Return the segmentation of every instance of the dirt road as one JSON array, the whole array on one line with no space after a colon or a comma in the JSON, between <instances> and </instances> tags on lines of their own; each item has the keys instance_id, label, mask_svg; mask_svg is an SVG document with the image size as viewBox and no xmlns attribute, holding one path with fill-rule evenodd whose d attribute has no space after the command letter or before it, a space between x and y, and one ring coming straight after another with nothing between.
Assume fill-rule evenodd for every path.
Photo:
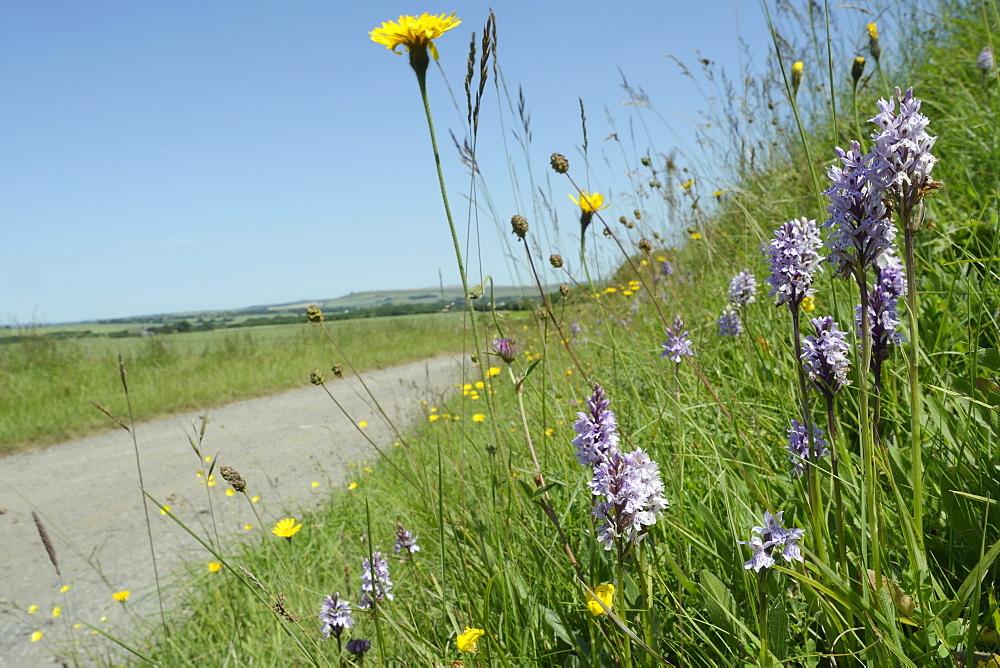
<instances>
[{"instance_id":1,"label":"dirt road","mask_svg":"<svg viewBox=\"0 0 1000 668\"><path fill-rule=\"evenodd\" d=\"M57 653L70 647L68 626L86 621L115 635L134 635L135 619L158 615L153 570L132 441L125 430L68 442L42 451L0 458L0 666L58 666ZM324 502L331 490L365 474L348 464L371 460L378 455L354 425L365 420L364 432L377 444L392 449L393 434L355 378L348 377L327 384L350 417L345 416L318 386L279 395L238 402L209 412L202 450L216 460L215 482L204 479L210 465L196 457L188 441L202 421L199 413L142 423L136 428L145 488L203 536L211 525L208 498L210 493L217 523L232 537L262 530L243 498L229 495L217 467L228 463L248 481L248 492L260 498L256 505L268 532L275 521ZM411 425L422 412L421 400L433 401L452 389L462 376L458 360L449 356L364 374L368 387L397 426ZM211 556L154 506L149 509L161 583L168 587L188 568L206 568ZM72 630L84 663L109 661L112 643L83 626ZM67 591L60 593L60 583L37 532L30 512L37 511L50 533ZM132 592L125 604L114 601L112 594L123 589ZM134 387L136 410L141 414L141 390ZM43 632L40 641L30 641L35 631ZM54 606L63 606L57 619L53 617Z\"/></svg>"}]
</instances>

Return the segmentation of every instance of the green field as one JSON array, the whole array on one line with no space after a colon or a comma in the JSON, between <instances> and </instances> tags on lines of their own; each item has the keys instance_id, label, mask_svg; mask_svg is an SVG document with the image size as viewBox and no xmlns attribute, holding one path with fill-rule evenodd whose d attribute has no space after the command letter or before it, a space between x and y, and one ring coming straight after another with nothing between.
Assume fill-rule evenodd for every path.
<instances>
[{"instance_id":1,"label":"green field","mask_svg":"<svg viewBox=\"0 0 1000 668\"><path fill-rule=\"evenodd\" d=\"M15 343L0 344L0 415L0 455L49 444L111 428L111 421L90 404L96 402L118 415L126 414L116 358L121 354L132 386L145 388L134 404L137 419L148 419L178 412L215 407L237 399L253 397L306 385L313 369L328 371L333 363L345 364L329 341L314 325L298 324L124 338L95 337L59 339L37 333ZM355 320L326 324L350 361L359 370L376 369L461 349L463 336L462 314L438 314Z\"/></svg>"}]
</instances>

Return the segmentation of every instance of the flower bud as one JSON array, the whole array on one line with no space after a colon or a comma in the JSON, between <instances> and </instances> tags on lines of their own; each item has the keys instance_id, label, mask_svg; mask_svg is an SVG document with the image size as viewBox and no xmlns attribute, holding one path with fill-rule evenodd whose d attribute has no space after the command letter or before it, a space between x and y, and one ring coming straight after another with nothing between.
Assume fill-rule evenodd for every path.
<instances>
[{"instance_id":1,"label":"flower bud","mask_svg":"<svg viewBox=\"0 0 1000 668\"><path fill-rule=\"evenodd\" d=\"M804 66L803 62L797 61L792 65L791 76L791 82L793 93L793 97L796 95L802 81Z\"/></svg>"},{"instance_id":2,"label":"flower bud","mask_svg":"<svg viewBox=\"0 0 1000 668\"><path fill-rule=\"evenodd\" d=\"M559 286L559 290L561 297L565 298L569 296L570 288L568 284L562 284Z\"/></svg>"},{"instance_id":3,"label":"flower bud","mask_svg":"<svg viewBox=\"0 0 1000 668\"><path fill-rule=\"evenodd\" d=\"M238 472L229 466L224 465L220 467L220 473L225 481L230 484L233 489L237 492L245 492L246 486L246 482Z\"/></svg>"},{"instance_id":4,"label":"flower bud","mask_svg":"<svg viewBox=\"0 0 1000 668\"><path fill-rule=\"evenodd\" d=\"M319 386L324 384L325 380L324 374L320 370L315 370L310 373L310 380L311 384Z\"/></svg>"},{"instance_id":5,"label":"flower bud","mask_svg":"<svg viewBox=\"0 0 1000 668\"><path fill-rule=\"evenodd\" d=\"M318 306L314 305L307 306L306 313L308 322L318 324L323 322L324 318L322 311Z\"/></svg>"},{"instance_id":6,"label":"flower bud","mask_svg":"<svg viewBox=\"0 0 1000 668\"><path fill-rule=\"evenodd\" d=\"M857 56L853 62L851 73L854 86L857 86L857 84L864 72L866 59L862 56Z\"/></svg>"},{"instance_id":7,"label":"flower bud","mask_svg":"<svg viewBox=\"0 0 1000 668\"><path fill-rule=\"evenodd\" d=\"M514 215L511 219L512 232L519 238L523 240L528 230L528 222L522 215Z\"/></svg>"},{"instance_id":8,"label":"flower bud","mask_svg":"<svg viewBox=\"0 0 1000 668\"><path fill-rule=\"evenodd\" d=\"M647 254L651 252L652 248L652 243L647 238L642 238L638 243L639 248L642 252Z\"/></svg>"},{"instance_id":9,"label":"flower bud","mask_svg":"<svg viewBox=\"0 0 1000 668\"><path fill-rule=\"evenodd\" d=\"M569 167L568 161L564 155L557 153L553 153L550 159L550 163L553 170L557 173L564 174L568 171Z\"/></svg>"},{"instance_id":10,"label":"flower bud","mask_svg":"<svg viewBox=\"0 0 1000 668\"><path fill-rule=\"evenodd\" d=\"M563 265L563 259L561 255L556 254L552 254L549 259L552 267L557 268L561 268Z\"/></svg>"},{"instance_id":11,"label":"flower bud","mask_svg":"<svg viewBox=\"0 0 1000 668\"><path fill-rule=\"evenodd\" d=\"M867 26L869 37L869 50L873 58L877 61L879 60L881 54L880 39L876 23L869 23Z\"/></svg>"}]
</instances>

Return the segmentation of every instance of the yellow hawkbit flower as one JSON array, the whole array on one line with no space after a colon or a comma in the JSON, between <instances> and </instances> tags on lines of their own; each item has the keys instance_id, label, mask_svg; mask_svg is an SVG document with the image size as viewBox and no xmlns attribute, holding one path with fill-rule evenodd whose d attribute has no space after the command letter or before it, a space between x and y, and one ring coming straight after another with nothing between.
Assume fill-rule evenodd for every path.
<instances>
[{"instance_id":1,"label":"yellow hawkbit flower","mask_svg":"<svg viewBox=\"0 0 1000 668\"><path fill-rule=\"evenodd\" d=\"M501 373L501 369L497 367L489 367L487 374L489 377L493 377L498 375Z\"/></svg>"},{"instance_id":2,"label":"yellow hawkbit flower","mask_svg":"<svg viewBox=\"0 0 1000 668\"><path fill-rule=\"evenodd\" d=\"M31 642L36 642L40 640L43 636L43 635L42 631L38 631L36 630L31 634L30 639Z\"/></svg>"},{"instance_id":3,"label":"yellow hawkbit flower","mask_svg":"<svg viewBox=\"0 0 1000 668\"><path fill-rule=\"evenodd\" d=\"M802 309L805 313L810 313L815 310L815 300L813 296L808 296L802 299L801 305Z\"/></svg>"},{"instance_id":4,"label":"yellow hawkbit flower","mask_svg":"<svg viewBox=\"0 0 1000 668\"><path fill-rule=\"evenodd\" d=\"M477 413L473 415L471 419L475 422L483 422L486 418L485 414L479 413Z\"/></svg>"},{"instance_id":5,"label":"yellow hawkbit flower","mask_svg":"<svg viewBox=\"0 0 1000 668\"><path fill-rule=\"evenodd\" d=\"M295 518L286 518L279 521L272 530L274 534L280 537L290 538L296 534L302 527L302 523L296 523Z\"/></svg>"},{"instance_id":6,"label":"yellow hawkbit flower","mask_svg":"<svg viewBox=\"0 0 1000 668\"><path fill-rule=\"evenodd\" d=\"M433 414L428 416L428 420L431 422L435 422L439 419L439 415Z\"/></svg>"},{"instance_id":7,"label":"yellow hawkbit flower","mask_svg":"<svg viewBox=\"0 0 1000 668\"><path fill-rule=\"evenodd\" d=\"M466 626L465 631L456 638L456 643L459 650L465 652L474 653L478 651L477 642L479 638L485 634L484 630Z\"/></svg>"},{"instance_id":8,"label":"yellow hawkbit flower","mask_svg":"<svg viewBox=\"0 0 1000 668\"><path fill-rule=\"evenodd\" d=\"M210 573L216 573L220 571L221 567L221 562L210 562L206 565Z\"/></svg>"},{"instance_id":9,"label":"yellow hawkbit flower","mask_svg":"<svg viewBox=\"0 0 1000 668\"><path fill-rule=\"evenodd\" d=\"M367 421L361 421L359 422L358 423L358 427L361 428L366 428L368 425Z\"/></svg>"},{"instance_id":10,"label":"yellow hawkbit flower","mask_svg":"<svg viewBox=\"0 0 1000 668\"><path fill-rule=\"evenodd\" d=\"M161 515L166 515L168 511L171 511L171 506L169 505L164 505L161 510Z\"/></svg>"},{"instance_id":11,"label":"yellow hawkbit flower","mask_svg":"<svg viewBox=\"0 0 1000 668\"><path fill-rule=\"evenodd\" d=\"M130 595L130 590L123 590L113 593L113 598L117 601L122 603L126 602Z\"/></svg>"},{"instance_id":12,"label":"yellow hawkbit flower","mask_svg":"<svg viewBox=\"0 0 1000 668\"><path fill-rule=\"evenodd\" d=\"M690 234L690 239L693 240L699 240L703 237L702 236L699 232L694 232Z\"/></svg>"},{"instance_id":13,"label":"yellow hawkbit flower","mask_svg":"<svg viewBox=\"0 0 1000 668\"><path fill-rule=\"evenodd\" d=\"M52 611L52 618L58 618L61 614L62 610L62 606L55 606Z\"/></svg>"},{"instance_id":14,"label":"yellow hawkbit flower","mask_svg":"<svg viewBox=\"0 0 1000 668\"><path fill-rule=\"evenodd\" d=\"M244 531L245 530L251 530L253 525L248 523L243 526Z\"/></svg>"},{"instance_id":15,"label":"yellow hawkbit flower","mask_svg":"<svg viewBox=\"0 0 1000 668\"><path fill-rule=\"evenodd\" d=\"M695 181L693 180L689 180L679 186L683 189L688 189L692 186L694 185Z\"/></svg>"},{"instance_id":16,"label":"yellow hawkbit flower","mask_svg":"<svg viewBox=\"0 0 1000 668\"><path fill-rule=\"evenodd\" d=\"M594 595L588 594L587 605L593 616L598 616L605 613L605 610L601 603L610 608L612 603L615 588L613 584L608 583L597 586L593 591Z\"/></svg>"},{"instance_id":17,"label":"yellow hawkbit flower","mask_svg":"<svg viewBox=\"0 0 1000 668\"><path fill-rule=\"evenodd\" d=\"M28 615L35 614L37 611L39 606L37 604L33 604L28 607L27 612Z\"/></svg>"},{"instance_id":18,"label":"yellow hawkbit flower","mask_svg":"<svg viewBox=\"0 0 1000 668\"><path fill-rule=\"evenodd\" d=\"M60 592L64 593L70 590L70 585L65 585L60 588Z\"/></svg>"},{"instance_id":19,"label":"yellow hawkbit flower","mask_svg":"<svg viewBox=\"0 0 1000 668\"><path fill-rule=\"evenodd\" d=\"M599 193L595 192L588 194L586 190L581 190L579 200L571 194L569 196L572 201L579 206L584 213L592 214L609 207L610 204L604 204L604 196Z\"/></svg>"},{"instance_id":20,"label":"yellow hawkbit flower","mask_svg":"<svg viewBox=\"0 0 1000 668\"><path fill-rule=\"evenodd\" d=\"M397 53L398 47L402 46L408 51L425 51L429 49L431 56L437 61L438 53L432 40L440 36L445 32L459 25L461 21L452 14L431 15L426 12L420 16L401 15L398 21L383 22L381 28L376 28L369 32L372 40L383 45Z\"/></svg>"},{"instance_id":21,"label":"yellow hawkbit flower","mask_svg":"<svg viewBox=\"0 0 1000 668\"><path fill-rule=\"evenodd\" d=\"M803 74L804 66L803 62L799 61L792 64L791 75L791 83L793 91L793 95L797 92L801 84Z\"/></svg>"},{"instance_id":22,"label":"yellow hawkbit flower","mask_svg":"<svg viewBox=\"0 0 1000 668\"><path fill-rule=\"evenodd\" d=\"M356 481L352 481L348 486L348 490L352 491L358 488L358 484Z\"/></svg>"},{"instance_id":23,"label":"yellow hawkbit flower","mask_svg":"<svg viewBox=\"0 0 1000 668\"><path fill-rule=\"evenodd\" d=\"M311 487L316 488L320 486L320 484L318 481L314 481L311 483Z\"/></svg>"},{"instance_id":24,"label":"yellow hawkbit flower","mask_svg":"<svg viewBox=\"0 0 1000 668\"><path fill-rule=\"evenodd\" d=\"M870 39L879 39L879 34L877 28L877 24L873 22L867 24L867 28L868 34Z\"/></svg>"},{"instance_id":25,"label":"yellow hawkbit flower","mask_svg":"<svg viewBox=\"0 0 1000 668\"><path fill-rule=\"evenodd\" d=\"M228 496L232 496L235 495L235 490L234 490L231 488L227 488L225 493L227 497Z\"/></svg>"}]
</instances>

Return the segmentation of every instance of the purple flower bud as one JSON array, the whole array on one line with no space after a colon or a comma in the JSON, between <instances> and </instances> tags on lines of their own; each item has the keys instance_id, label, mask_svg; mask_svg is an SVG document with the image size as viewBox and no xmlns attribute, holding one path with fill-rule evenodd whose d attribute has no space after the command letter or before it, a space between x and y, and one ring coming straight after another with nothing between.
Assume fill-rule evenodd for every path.
<instances>
[{"instance_id":1,"label":"purple flower bud","mask_svg":"<svg viewBox=\"0 0 1000 668\"><path fill-rule=\"evenodd\" d=\"M728 297L730 302L736 309L740 309L744 307L748 304L754 302L756 297L757 283L756 277L748 270L744 270L735 275L732 279L729 285L729 292Z\"/></svg>"},{"instance_id":2,"label":"purple flower bud","mask_svg":"<svg viewBox=\"0 0 1000 668\"><path fill-rule=\"evenodd\" d=\"M387 561L382 558L381 552L377 551L372 554L375 564L374 569L368 557L363 560L362 573L360 577L362 581L361 592L360 608L367 609L371 608L373 604L372 595L374 595L374 601L381 603L384 599L393 600L393 595L391 591L393 584L390 579Z\"/></svg>"},{"instance_id":3,"label":"purple flower bud","mask_svg":"<svg viewBox=\"0 0 1000 668\"><path fill-rule=\"evenodd\" d=\"M718 321L719 336L729 336L736 337L742 334L743 328L739 313L732 305L728 305L723 311Z\"/></svg>"},{"instance_id":4,"label":"purple flower bud","mask_svg":"<svg viewBox=\"0 0 1000 668\"><path fill-rule=\"evenodd\" d=\"M805 337L801 359L807 376L817 389L829 397L851 383L847 378L850 364L847 354L849 347L845 337L845 332L841 331L831 315L812 319L811 322L817 334Z\"/></svg>"},{"instance_id":5,"label":"purple flower bud","mask_svg":"<svg viewBox=\"0 0 1000 668\"><path fill-rule=\"evenodd\" d=\"M817 250L822 246L815 222L804 217L783 223L776 231L767 251L771 274L767 280L772 287L768 295L774 297L776 305L788 304L792 307L798 306L805 297L810 295L815 291L811 288L814 276L819 269L820 257Z\"/></svg>"},{"instance_id":6,"label":"purple flower bud","mask_svg":"<svg viewBox=\"0 0 1000 668\"><path fill-rule=\"evenodd\" d=\"M667 330L668 340L662 344L664 351L660 357L667 357L676 363L680 363L682 356L693 356L693 352L691 348L691 342L688 338L688 332L683 330L684 326L683 322L679 316L675 316L674 327Z\"/></svg>"},{"instance_id":7,"label":"purple flower bud","mask_svg":"<svg viewBox=\"0 0 1000 668\"><path fill-rule=\"evenodd\" d=\"M400 553L405 551L411 554L418 552L421 548L417 544L417 539L410 531L406 530L401 522L397 522L396 537L394 548L394 553Z\"/></svg>"},{"instance_id":8,"label":"purple flower bud","mask_svg":"<svg viewBox=\"0 0 1000 668\"><path fill-rule=\"evenodd\" d=\"M828 447L829 443L825 439L824 431L814 424L812 429L813 441L812 448L813 456L810 455L810 445L805 425L800 423L796 420L791 420L791 427L788 431L788 446L789 458L793 465L792 472L798 478L808 467L810 462L818 459L829 454Z\"/></svg>"},{"instance_id":9,"label":"purple flower bud","mask_svg":"<svg viewBox=\"0 0 1000 668\"><path fill-rule=\"evenodd\" d=\"M989 46L985 46L980 52L977 58L976 65L977 69L985 73L995 68L995 62L992 50Z\"/></svg>"},{"instance_id":10,"label":"purple flower bud","mask_svg":"<svg viewBox=\"0 0 1000 668\"><path fill-rule=\"evenodd\" d=\"M595 383L592 396L587 401L589 412L579 412L577 422L573 425L577 435L571 443L577 447L576 456L581 465L596 466L607 458L611 452L617 451L619 440L615 415L608 408L610 402L601 386Z\"/></svg>"},{"instance_id":11,"label":"purple flower bud","mask_svg":"<svg viewBox=\"0 0 1000 668\"><path fill-rule=\"evenodd\" d=\"M493 347L503 361L509 364L516 358L520 351L516 340L509 338L495 338L493 341Z\"/></svg>"},{"instance_id":12,"label":"purple flower bud","mask_svg":"<svg viewBox=\"0 0 1000 668\"><path fill-rule=\"evenodd\" d=\"M895 91L899 106L899 113L895 114L895 105L892 98L888 101L880 99L877 104L881 112L869 121L879 126L879 131L872 134L873 146L871 150L871 179L894 200L900 211L909 211L921 200L926 190L934 185L931 174L934 164L939 160L929 152L937 139L925 132L930 120L919 112L921 101L913 96L912 88L907 89L904 95L898 86Z\"/></svg>"}]
</instances>

